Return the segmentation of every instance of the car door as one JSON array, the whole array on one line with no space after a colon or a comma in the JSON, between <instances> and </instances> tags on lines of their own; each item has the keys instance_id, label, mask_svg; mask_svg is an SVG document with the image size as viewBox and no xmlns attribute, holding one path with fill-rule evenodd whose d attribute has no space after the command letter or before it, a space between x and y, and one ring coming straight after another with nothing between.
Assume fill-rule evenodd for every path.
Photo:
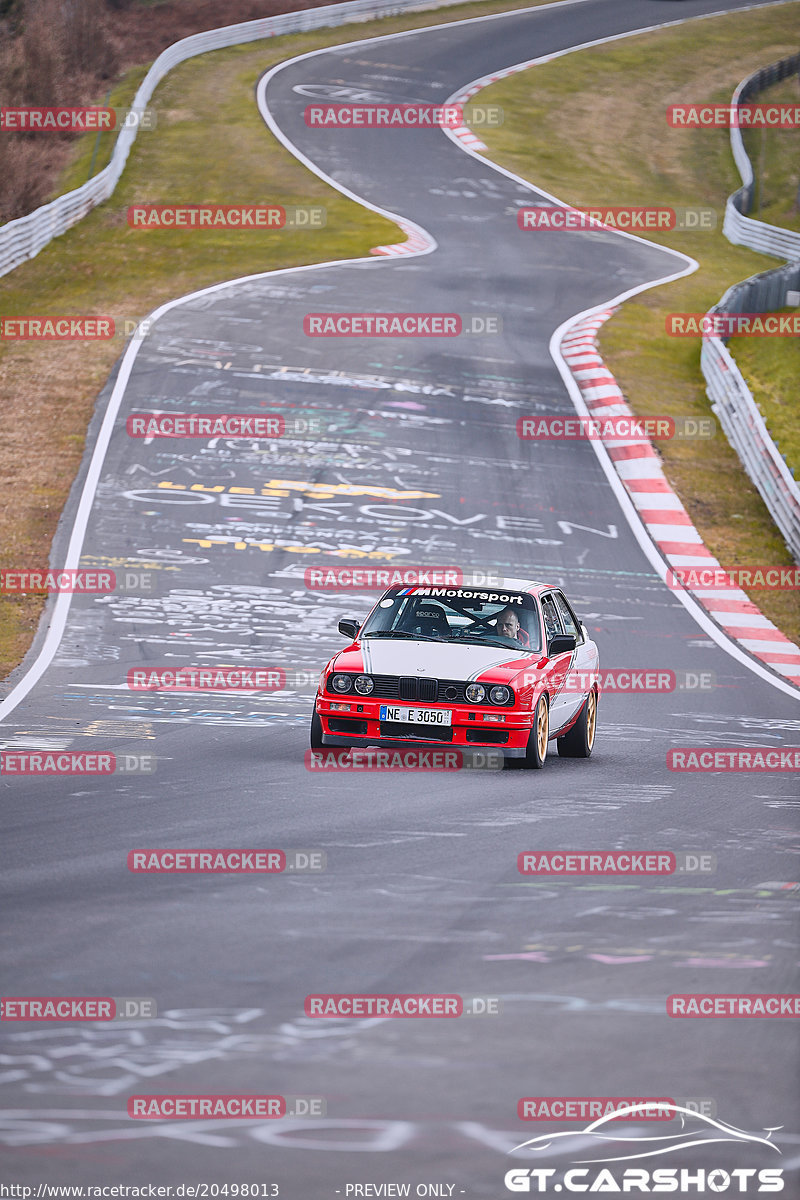
<instances>
[{"instance_id":1,"label":"car door","mask_svg":"<svg viewBox=\"0 0 800 1200\"><path fill-rule=\"evenodd\" d=\"M576 710L578 697L565 689L565 680L571 666L574 653L564 653L553 659L548 669L548 687L550 694L550 731L554 732L561 728ZM543 594L540 599L544 623L545 637L548 650L553 637L567 632L564 627L554 592Z\"/></svg>"},{"instance_id":2,"label":"car door","mask_svg":"<svg viewBox=\"0 0 800 1200\"><path fill-rule=\"evenodd\" d=\"M575 636L577 645L570 669L570 680L564 694L564 704L562 716L562 724L576 714L588 693L592 673L596 665L595 649L585 636L581 625L562 592L554 591L552 596L565 633Z\"/></svg>"}]
</instances>

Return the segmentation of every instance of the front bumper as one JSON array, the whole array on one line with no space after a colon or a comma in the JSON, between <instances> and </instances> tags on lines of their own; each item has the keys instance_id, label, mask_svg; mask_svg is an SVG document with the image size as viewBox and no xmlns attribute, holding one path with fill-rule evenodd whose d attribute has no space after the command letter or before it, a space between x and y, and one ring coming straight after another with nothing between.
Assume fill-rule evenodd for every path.
<instances>
[{"instance_id":1,"label":"front bumper","mask_svg":"<svg viewBox=\"0 0 800 1200\"><path fill-rule=\"evenodd\" d=\"M501 752L508 758L524 758L532 725L532 714L498 707L434 704L426 706L435 709L452 709L452 726L428 726L422 725L404 726L402 732L381 724L379 717L380 706L385 700L362 698L332 699L317 694L316 710L322 722L323 745L334 746L376 745L389 748L400 748L412 746L470 749L489 749ZM486 715L503 717L504 721L486 721Z\"/></svg>"}]
</instances>

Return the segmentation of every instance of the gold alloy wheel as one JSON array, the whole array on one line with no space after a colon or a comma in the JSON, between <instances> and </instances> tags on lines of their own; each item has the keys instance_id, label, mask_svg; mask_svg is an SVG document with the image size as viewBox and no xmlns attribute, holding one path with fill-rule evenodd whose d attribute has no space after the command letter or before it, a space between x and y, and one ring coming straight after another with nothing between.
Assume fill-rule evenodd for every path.
<instances>
[{"instance_id":1,"label":"gold alloy wheel","mask_svg":"<svg viewBox=\"0 0 800 1200\"><path fill-rule=\"evenodd\" d=\"M541 697L538 705L537 726L537 747L540 760L544 760L546 756L549 730L549 715L547 703L543 696Z\"/></svg>"},{"instance_id":2,"label":"gold alloy wheel","mask_svg":"<svg viewBox=\"0 0 800 1200\"><path fill-rule=\"evenodd\" d=\"M592 749L595 736L597 711L597 700L595 691L591 691L587 700L586 719L586 735L588 750Z\"/></svg>"}]
</instances>

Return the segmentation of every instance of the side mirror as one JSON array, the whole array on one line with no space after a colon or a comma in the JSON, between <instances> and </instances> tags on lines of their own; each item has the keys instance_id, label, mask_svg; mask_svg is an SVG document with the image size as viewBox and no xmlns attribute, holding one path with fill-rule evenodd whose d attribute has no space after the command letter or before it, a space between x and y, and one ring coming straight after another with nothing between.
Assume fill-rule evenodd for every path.
<instances>
[{"instance_id":1,"label":"side mirror","mask_svg":"<svg viewBox=\"0 0 800 1200\"><path fill-rule=\"evenodd\" d=\"M577 643L574 635L558 634L551 639L548 644L548 656L553 657L566 653L572 653L576 648Z\"/></svg>"},{"instance_id":2,"label":"side mirror","mask_svg":"<svg viewBox=\"0 0 800 1200\"><path fill-rule=\"evenodd\" d=\"M353 640L355 639L361 626L357 620L351 619L340 619L338 623L338 631L343 635Z\"/></svg>"}]
</instances>

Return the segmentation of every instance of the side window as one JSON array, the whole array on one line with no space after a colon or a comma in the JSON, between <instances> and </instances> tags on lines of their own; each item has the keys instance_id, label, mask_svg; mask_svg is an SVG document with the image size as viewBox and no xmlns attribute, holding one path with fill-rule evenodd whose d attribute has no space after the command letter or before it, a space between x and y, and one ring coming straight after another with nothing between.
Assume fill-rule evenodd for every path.
<instances>
[{"instance_id":1,"label":"side window","mask_svg":"<svg viewBox=\"0 0 800 1200\"><path fill-rule=\"evenodd\" d=\"M562 620L565 633L575 636L577 642L582 642L582 634L579 625L563 595L557 591L553 596Z\"/></svg>"},{"instance_id":2,"label":"side window","mask_svg":"<svg viewBox=\"0 0 800 1200\"><path fill-rule=\"evenodd\" d=\"M563 632L553 595L552 594L543 597L541 601L545 627L546 637L549 643L551 638Z\"/></svg>"}]
</instances>

